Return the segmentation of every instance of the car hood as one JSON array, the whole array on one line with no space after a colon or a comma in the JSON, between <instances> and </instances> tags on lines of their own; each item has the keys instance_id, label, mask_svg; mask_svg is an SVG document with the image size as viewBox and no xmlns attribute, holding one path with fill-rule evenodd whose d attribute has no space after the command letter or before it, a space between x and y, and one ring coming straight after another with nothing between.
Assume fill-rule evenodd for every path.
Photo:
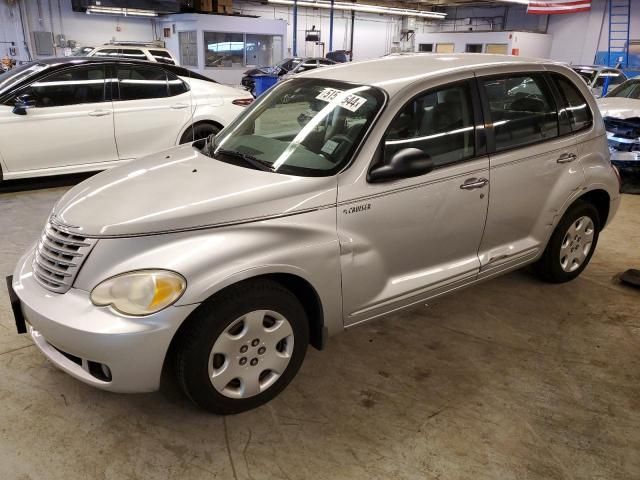
<instances>
[{"instance_id":1,"label":"car hood","mask_svg":"<svg viewBox=\"0 0 640 480\"><path fill-rule=\"evenodd\" d=\"M184 145L134 161L123 166L100 173L69 190L54 207L52 220L81 235L101 237L141 235L219 226L297 213L336 205L336 177L298 177L250 169L213 159L203 154L192 145Z\"/></svg>"},{"instance_id":2,"label":"car hood","mask_svg":"<svg viewBox=\"0 0 640 480\"><path fill-rule=\"evenodd\" d=\"M603 117L611 117L621 119L640 117L640 100L618 97L605 97L597 101L598 106Z\"/></svg>"}]
</instances>

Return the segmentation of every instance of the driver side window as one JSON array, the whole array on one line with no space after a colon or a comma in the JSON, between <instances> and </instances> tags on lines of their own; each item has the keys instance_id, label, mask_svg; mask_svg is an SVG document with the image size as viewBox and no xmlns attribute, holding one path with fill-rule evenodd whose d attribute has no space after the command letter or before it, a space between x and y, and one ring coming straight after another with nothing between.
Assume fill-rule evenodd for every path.
<instances>
[{"instance_id":1,"label":"driver side window","mask_svg":"<svg viewBox=\"0 0 640 480\"><path fill-rule=\"evenodd\" d=\"M475 155L475 131L473 109L468 84L463 83L426 93L409 102L399 113L389 126L385 136L385 162L389 161L392 156L399 151L408 148L418 148L430 157L435 168L466 160Z\"/></svg>"}]
</instances>

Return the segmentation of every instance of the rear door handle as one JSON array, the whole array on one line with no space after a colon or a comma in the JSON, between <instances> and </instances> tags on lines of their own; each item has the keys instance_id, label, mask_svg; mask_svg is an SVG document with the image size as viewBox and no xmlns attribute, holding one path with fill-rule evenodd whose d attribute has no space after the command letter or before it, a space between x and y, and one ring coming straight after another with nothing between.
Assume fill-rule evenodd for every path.
<instances>
[{"instance_id":1,"label":"rear door handle","mask_svg":"<svg viewBox=\"0 0 640 480\"><path fill-rule=\"evenodd\" d=\"M577 155L572 153L562 153L559 158L558 156L557 163L567 163L575 161L577 159Z\"/></svg>"},{"instance_id":2,"label":"rear door handle","mask_svg":"<svg viewBox=\"0 0 640 480\"><path fill-rule=\"evenodd\" d=\"M185 109L189 107L189 105L187 104L175 104L170 106L171 109Z\"/></svg>"},{"instance_id":3,"label":"rear door handle","mask_svg":"<svg viewBox=\"0 0 640 480\"><path fill-rule=\"evenodd\" d=\"M468 178L464 183L460 185L460 189L469 190L475 189L482 188L488 184L489 180L485 178Z\"/></svg>"},{"instance_id":4,"label":"rear door handle","mask_svg":"<svg viewBox=\"0 0 640 480\"><path fill-rule=\"evenodd\" d=\"M98 117L109 115L111 114L111 111L109 110L95 110L97 111L92 111L88 114L89 116Z\"/></svg>"}]
</instances>

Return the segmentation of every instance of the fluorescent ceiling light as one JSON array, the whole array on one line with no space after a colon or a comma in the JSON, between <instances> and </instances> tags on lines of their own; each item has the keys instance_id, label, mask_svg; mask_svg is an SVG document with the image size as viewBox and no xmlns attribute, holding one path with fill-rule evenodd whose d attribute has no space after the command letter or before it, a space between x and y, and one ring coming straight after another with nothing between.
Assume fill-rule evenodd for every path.
<instances>
[{"instance_id":1,"label":"fluorescent ceiling light","mask_svg":"<svg viewBox=\"0 0 640 480\"><path fill-rule=\"evenodd\" d=\"M444 19L446 13L396 8L343 2L335 2L333 8L336 10L355 11L367 13L373 13L427 18L438 19ZM300 7L316 8L327 9L331 9L331 2L324 0L299 0L296 4ZM294 0L268 0L269 3L281 5L294 6Z\"/></svg>"},{"instance_id":2,"label":"fluorescent ceiling light","mask_svg":"<svg viewBox=\"0 0 640 480\"><path fill-rule=\"evenodd\" d=\"M137 9L127 8L109 7L97 6L88 6L86 12L88 14L105 14L125 16L133 16L154 17L158 16L158 13L152 10Z\"/></svg>"}]
</instances>

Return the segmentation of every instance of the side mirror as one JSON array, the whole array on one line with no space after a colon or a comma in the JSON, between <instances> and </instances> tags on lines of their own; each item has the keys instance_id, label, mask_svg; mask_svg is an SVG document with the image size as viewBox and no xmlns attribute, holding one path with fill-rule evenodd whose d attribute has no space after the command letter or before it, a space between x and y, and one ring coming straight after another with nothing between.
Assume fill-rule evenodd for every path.
<instances>
[{"instance_id":1,"label":"side mirror","mask_svg":"<svg viewBox=\"0 0 640 480\"><path fill-rule=\"evenodd\" d=\"M36 102L29 94L24 94L19 96L15 99L15 103L14 107L12 111L14 114L21 115L26 115L28 109L34 107Z\"/></svg>"},{"instance_id":2,"label":"side mirror","mask_svg":"<svg viewBox=\"0 0 640 480\"><path fill-rule=\"evenodd\" d=\"M418 176L428 173L433 170L434 166L431 157L418 148L404 148L394 154L388 163L376 166L371 169L368 174L368 181L374 183Z\"/></svg>"}]
</instances>

